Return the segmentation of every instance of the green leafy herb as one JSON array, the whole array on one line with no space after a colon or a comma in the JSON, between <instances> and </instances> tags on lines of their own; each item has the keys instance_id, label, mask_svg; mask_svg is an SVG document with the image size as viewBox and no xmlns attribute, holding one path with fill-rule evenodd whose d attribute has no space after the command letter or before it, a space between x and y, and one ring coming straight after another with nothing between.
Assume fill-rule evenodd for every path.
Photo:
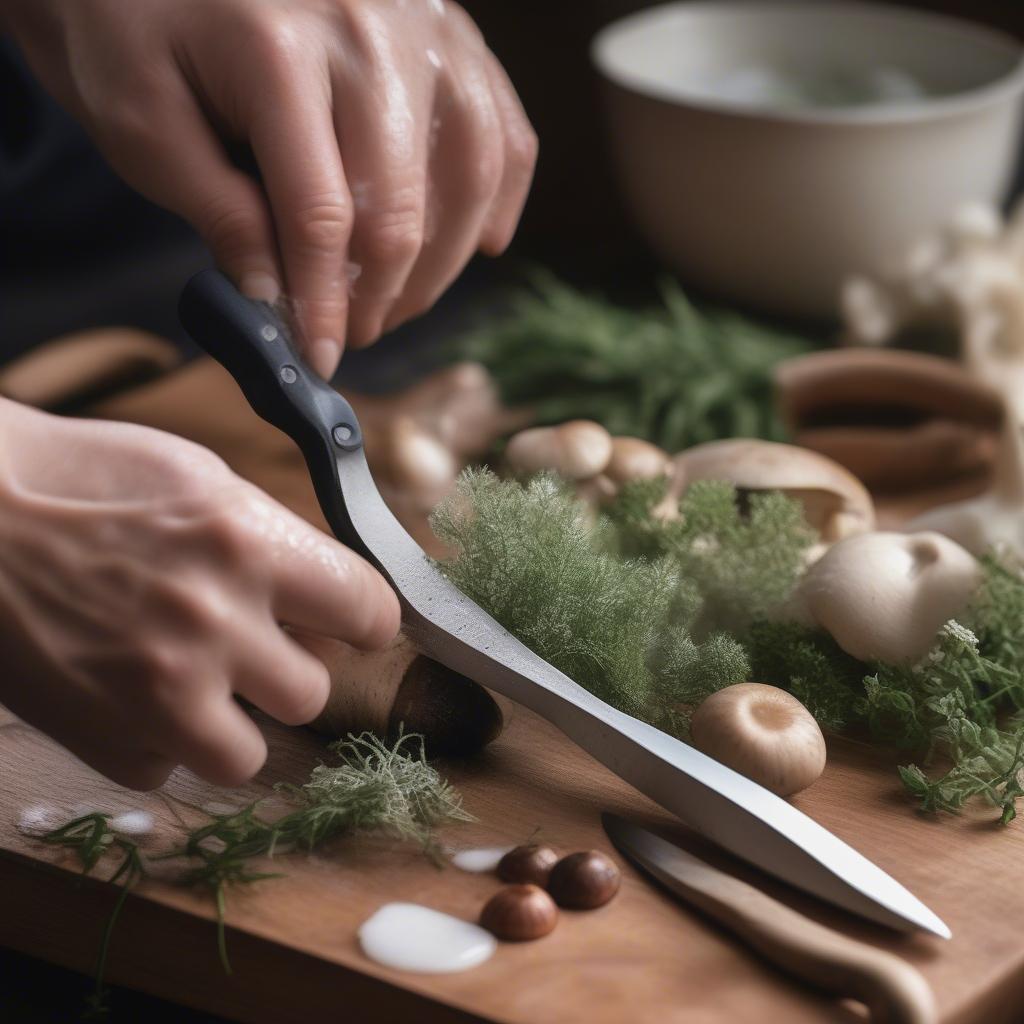
<instances>
[{"instance_id":1,"label":"green leafy herb","mask_svg":"<svg viewBox=\"0 0 1024 1024\"><path fill-rule=\"evenodd\" d=\"M526 484L500 480L488 470L470 470L462 476L456 493L434 512L432 529L456 554L442 566L453 582L537 653L603 699L626 712L665 724L669 709L664 705L680 678L699 680L708 687L743 678L747 663L739 646L725 636L711 636L701 642L690 636L689 627L699 604L697 594L670 559L621 558L608 549L603 529L589 523L585 511L552 476L540 475Z\"/></svg>"},{"instance_id":2,"label":"green leafy herb","mask_svg":"<svg viewBox=\"0 0 1024 1024\"><path fill-rule=\"evenodd\" d=\"M495 377L506 403L531 405L540 423L556 423L575 418L595 419L615 434L646 438L671 451L722 437L785 438L772 401L771 370L778 362L813 349L812 342L762 327L729 312L697 311L672 280L663 283L664 307L657 310L632 310L581 293L546 273L536 274L533 289L516 295L509 313L477 328L454 344L455 356L482 362Z\"/></svg>"},{"instance_id":3,"label":"green leafy herb","mask_svg":"<svg viewBox=\"0 0 1024 1024\"><path fill-rule=\"evenodd\" d=\"M442 566L451 579L529 646L599 697L674 734L685 735L689 710L715 690L747 678L773 684L793 692L827 730L864 729L879 743L915 752L922 764L900 767L902 782L926 811L954 811L978 796L998 806L1003 823L1013 819L1024 766L1024 581L994 558L984 559L984 584L960 621L946 624L928 657L916 667L864 663L843 652L827 633L792 621L787 606L814 538L796 503L780 494L750 495L745 503L727 483L699 481L686 492L675 517L655 518L650 510L664 499L664 482L643 482L626 487L598 523L550 476L526 482L502 481L484 470L465 474L455 495L434 513L433 528L454 554Z\"/></svg>"},{"instance_id":4,"label":"green leafy herb","mask_svg":"<svg viewBox=\"0 0 1024 1024\"><path fill-rule=\"evenodd\" d=\"M104 982L105 969L113 930L126 901L129 890L145 873L138 845L111 829L109 815L92 813L74 819L40 837L42 842L72 851L82 865L84 874L89 874L96 866L105 853L116 849L122 857L109 879L109 883L122 886L113 908L104 926L96 961L94 988L87 1005L87 1016L102 1017L108 1012L107 992Z\"/></svg>"},{"instance_id":5,"label":"green leafy herb","mask_svg":"<svg viewBox=\"0 0 1024 1024\"><path fill-rule=\"evenodd\" d=\"M309 851L342 834L374 830L419 843L430 856L439 859L433 830L443 822L474 820L463 806L461 796L426 760L422 735L402 733L391 747L369 732L332 743L328 749L338 758L338 764L319 764L304 785L281 784L277 788L296 808L271 821L259 815L259 802L232 813L211 816L207 822L187 833L183 846L150 859L183 861L186 866L179 878L180 883L211 888L217 909L217 946L224 971L231 973L225 938L226 887L276 877L279 873L252 868L253 861L299 850ZM87 874L110 849L119 849L124 856L110 880L123 886L105 930L97 965L96 1007L102 1006L102 977L112 930L130 887L144 874L144 861L138 847L111 829L109 815L93 813L76 819L41 837L43 842L73 850Z\"/></svg>"}]
</instances>

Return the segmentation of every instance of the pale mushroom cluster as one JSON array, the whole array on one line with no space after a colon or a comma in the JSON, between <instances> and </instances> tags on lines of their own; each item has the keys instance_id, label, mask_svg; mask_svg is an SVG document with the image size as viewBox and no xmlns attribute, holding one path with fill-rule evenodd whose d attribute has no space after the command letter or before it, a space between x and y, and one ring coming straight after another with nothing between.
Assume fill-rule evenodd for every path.
<instances>
[{"instance_id":1,"label":"pale mushroom cluster","mask_svg":"<svg viewBox=\"0 0 1024 1024\"><path fill-rule=\"evenodd\" d=\"M874 279L857 275L845 281L841 305L849 342L874 345L886 343L907 329L921 326L946 328L958 336L962 361L970 372L1006 395L1018 419L1024 411L1024 205L1019 205L1004 223L996 209L974 202L960 208L941 229L913 243L887 272Z\"/></svg>"},{"instance_id":2,"label":"pale mushroom cluster","mask_svg":"<svg viewBox=\"0 0 1024 1024\"><path fill-rule=\"evenodd\" d=\"M658 447L644 440L630 437L613 437L600 424L585 420L573 420L554 426L535 427L521 431L509 440L505 453L505 464L511 475L527 477L542 471L552 471L575 486L577 495L594 505L613 499L625 483L632 480L651 479L668 474L670 462L668 455Z\"/></svg>"}]
</instances>

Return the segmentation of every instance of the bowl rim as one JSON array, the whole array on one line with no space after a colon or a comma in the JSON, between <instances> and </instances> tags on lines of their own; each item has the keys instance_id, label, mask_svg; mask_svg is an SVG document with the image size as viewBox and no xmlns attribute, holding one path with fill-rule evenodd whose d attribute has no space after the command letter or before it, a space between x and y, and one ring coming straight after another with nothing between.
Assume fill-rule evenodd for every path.
<instances>
[{"instance_id":1,"label":"bowl rim","mask_svg":"<svg viewBox=\"0 0 1024 1024\"><path fill-rule=\"evenodd\" d=\"M972 37L976 41L1000 47L1017 57L1013 68L989 82L957 93L847 107L820 107L778 108L717 98L676 85L654 83L616 65L608 51L622 30L664 17L669 11L702 9L716 14L804 8L812 5L810 0L672 0L642 9L610 23L598 31L590 43L591 63L606 80L637 95L679 106L742 119L838 126L872 126L926 121L966 114L1024 93L1024 45L1007 32L966 19L930 11L862 0L817 0L812 4L816 12L870 13L917 24L925 23Z\"/></svg>"}]
</instances>

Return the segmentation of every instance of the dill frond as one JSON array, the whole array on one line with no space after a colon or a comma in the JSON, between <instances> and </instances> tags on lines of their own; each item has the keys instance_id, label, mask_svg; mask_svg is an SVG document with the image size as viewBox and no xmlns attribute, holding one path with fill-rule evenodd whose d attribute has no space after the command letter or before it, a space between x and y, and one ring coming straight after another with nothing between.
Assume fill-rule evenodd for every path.
<instances>
[{"instance_id":1,"label":"dill frond","mask_svg":"<svg viewBox=\"0 0 1024 1024\"><path fill-rule=\"evenodd\" d=\"M761 326L729 312L695 309L673 280L662 281L663 304L659 309L633 310L580 292L545 271L534 274L531 287L512 296L508 312L486 322L453 343L454 357L482 362L493 375L507 404L529 404L540 423L558 423L577 418L599 421L613 434L646 438L672 452L697 443L727 437L762 437L784 441L784 432L775 412L770 371L780 361L812 350L812 342Z\"/></svg>"}]
</instances>

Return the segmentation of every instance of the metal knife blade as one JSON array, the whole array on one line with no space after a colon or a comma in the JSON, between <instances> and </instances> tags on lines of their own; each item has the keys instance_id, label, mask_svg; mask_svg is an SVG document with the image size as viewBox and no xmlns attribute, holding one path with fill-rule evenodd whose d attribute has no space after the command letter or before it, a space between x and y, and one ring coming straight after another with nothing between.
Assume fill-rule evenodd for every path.
<instances>
[{"instance_id":1,"label":"metal knife blade","mask_svg":"<svg viewBox=\"0 0 1024 1024\"><path fill-rule=\"evenodd\" d=\"M243 298L222 274L204 270L186 285L179 308L182 323L193 338L230 371L257 413L293 438L304 454L325 517L337 536L377 564L401 598L404 633L429 657L537 712L623 779L726 849L792 884L855 913L897 929L920 928L948 938L948 927L898 882L790 804L750 780L666 734L607 705L535 654L456 588L443 575L394 517L378 492L367 464L358 423L348 402L306 367L289 341L287 330L269 307Z\"/></svg>"}]
</instances>

